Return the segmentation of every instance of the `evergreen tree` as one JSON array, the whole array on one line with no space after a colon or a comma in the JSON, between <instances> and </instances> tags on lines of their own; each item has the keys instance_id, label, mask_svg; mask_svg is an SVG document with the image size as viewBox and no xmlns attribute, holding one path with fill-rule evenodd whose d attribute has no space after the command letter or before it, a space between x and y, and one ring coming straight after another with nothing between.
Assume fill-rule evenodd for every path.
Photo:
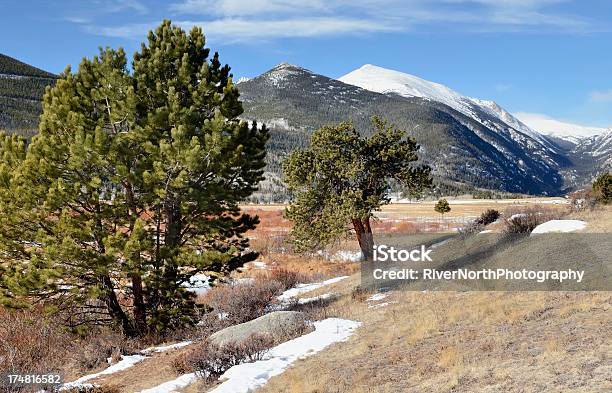
<instances>
[{"instance_id":1,"label":"evergreen tree","mask_svg":"<svg viewBox=\"0 0 612 393\"><path fill-rule=\"evenodd\" d=\"M44 300L58 307L79 305L85 310L102 304L108 316L130 336L196 323L197 309L193 297L184 287L195 274L206 273L214 280L256 258L243 234L257 225L259 219L242 213L237 204L251 195L263 177L267 129L238 120L242 107L228 66L222 66L216 53L210 58L202 31L195 27L189 34L165 20L148 38L134 57L132 73L128 72L126 56L122 50L105 49L91 60L84 59L76 73L66 70L53 88L48 89L45 95L39 133L26 149L22 141L4 136L1 147L3 156L10 157L2 167L0 221L3 237L0 243L4 265L9 267L3 275L4 300L13 303L26 297Z\"/></svg>"},{"instance_id":2,"label":"evergreen tree","mask_svg":"<svg viewBox=\"0 0 612 393\"><path fill-rule=\"evenodd\" d=\"M442 216L447 213L451 211L451 207L446 199L442 198L441 200L440 198L434 207L434 210L442 215Z\"/></svg>"},{"instance_id":3,"label":"evergreen tree","mask_svg":"<svg viewBox=\"0 0 612 393\"><path fill-rule=\"evenodd\" d=\"M607 204L612 202L612 176L609 172L605 172L598 176L594 182L592 188L596 198L602 203Z\"/></svg>"},{"instance_id":4,"label":"evergreen tree","mask_svg":"<svg viewBox=\"0 0 612 393\"><path fill-rule=\"evenodd\" d=\"M285 181L294 198L284 214L295 223L291 233L297 250L312 249L323 246L346 234L351 226L355 232L364 258L370 261L373 251L373 235L370 223L374 211L389 202L389 182L393 180L407 189L421 189L431 186L430 169L425 166L416 167L412 164L418 160L417 153L419 147L414 139L406 136L406 132L386 123L376 117L372 119L376 131L369 137L362 137L350 122L323 127L312 134L310 148L294 151L284 162Z\"/></svg>"}]
</instances>

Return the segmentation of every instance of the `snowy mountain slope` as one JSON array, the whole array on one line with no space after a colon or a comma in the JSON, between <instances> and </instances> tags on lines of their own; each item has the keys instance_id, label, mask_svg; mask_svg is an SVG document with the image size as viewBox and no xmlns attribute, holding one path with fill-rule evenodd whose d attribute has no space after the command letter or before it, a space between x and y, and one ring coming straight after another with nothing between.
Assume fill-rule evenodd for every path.
<instances>
[{"instance_id":1,"label":"snowy mountain slope","mask_svg":"<svg viewBox=\"0 0 612 393\"><path fill-rule=\"evenodd\" d=\"M612 169L612 129L608 129L601 134L589 137L582 138L576 147L573 151L576 155L584 157L587 156L592 157L595 163L594 169L600 172Z\"/></svg>"},{"instance_id":2,"label":"snowy mountain slope","mask_svg":"<svg viewBox=\"0 0 612 393\"><path fill-rule=\"evenodd\" d=\"M498 119L502 122L520 132L527 135L552 148L544 138L511 114L492 101L478 99L464 96L444 85L426 80L409 74L372 65L367 64L339 78L342 82L361 87L368 90L386 94L392 93L407 97L419 97L443 103L460 112L481 122L480 113L484 112Z\"/></svg>"},{"instance_id":3,"label":"snowy mountain slope","mask_svg":"<svg viewBox=\"0 0 612 393\"><path fill-rule=\"evenodd\" d=\"M367 64L339 78L340 81L384 94L395 94L405 97L419 97L444 104L481 124L488 129L494 132L511 143L517 143L531 155L537 157L547 165L559 169L569 165L569 161L561 154L558 146L539 133L533 130L493 101L483 100L464 96L443 85L425 80L412 75ZM508 154L507 150L497 146L502 153ZM487 137L481 134L480 136L491 142Z\"/></svg>"},{"instance_id":4,"label":"snowy mountain slope","mask_svg":"<svg viewBox=\"0 0 612 393\"><path fill-rule=\"evenodd\" d=\"M342 121L350 120L364 133L371 132L370 116L379 115L409 131L422 146L422 158L433 167L438 179L471 186L515 192L556 194L564 186L557 169L566 164L564 160L540 141L513 128L499 119L500 110L492 105L481 109L474 104L469 116L444 103L426 98L378 93L310 72L300 67L287 64L280 64L264 74L239 84L244 110L243 118L268 123L272 131L272 137L270 141L269 170L273 173L280 174L280 161L288 152L308 144L310 133L321 126Z\"/></svg>"},{"instance_id":5,"label":"snowy mountain slope","mask_svg":"<svg viewBox=\"0 0 612 393\"><path fill-rule=\"evenodd\" d=\"M591 137L602 134L607 131L605 128L591 127L574 124L560 121L545 115L534 113L519 112L514 114L515 117L533 129L545 135L562 139L574 143L578 143L580 139Z\"/></svg>"}]
</instances>

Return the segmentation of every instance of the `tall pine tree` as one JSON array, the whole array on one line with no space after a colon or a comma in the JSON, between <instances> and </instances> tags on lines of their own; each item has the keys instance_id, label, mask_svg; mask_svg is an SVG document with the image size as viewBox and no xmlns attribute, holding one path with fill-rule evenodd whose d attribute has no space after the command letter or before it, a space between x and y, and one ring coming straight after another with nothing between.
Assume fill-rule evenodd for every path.
<instances>
[{"instance_id":1,"label":"tall pine tree","mask_svg":"<svg viewBox=\"0 0 612 393\"><path fill-rule=\"evenodd\" d=\"M241 235L256 226L258 219L240 212L238 203L252 194L263 177L266 142L269 136L267 129L238 120L242 107L228 66L222 66L216 53L210 59L203 32L195 27L189 34L165 20L148 38L134 57L132 73L128 71L126 57L122 50L105 49L91 60L84 59L76 73L65 71L55 86L46 92L39 133L26 149L24 142L4 136L0 145L4 158L0 173L0 221L3 238L0 244L4 269L1 281L5 302L13 304L26 298L39 299L60 308L77 306L84 317L71 314L79 324L98 319L100 308L129 335L138 335L194 323L198 312L192 295L184 287L195 274L206 273L214 278L229 273L257 256L248 250L248 240Z\"/></svg>"}]
</instances>

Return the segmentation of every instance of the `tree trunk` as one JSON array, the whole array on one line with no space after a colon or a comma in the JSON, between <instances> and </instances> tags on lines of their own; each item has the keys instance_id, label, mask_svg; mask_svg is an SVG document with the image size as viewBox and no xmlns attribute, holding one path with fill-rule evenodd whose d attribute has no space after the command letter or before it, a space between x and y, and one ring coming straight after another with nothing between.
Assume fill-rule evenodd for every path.
<instances>
[{"instance_id":1,"label":"tree trunk","mask_svg":"<svg viewBox=\"0 0 612 393\"><path fill-rule=\"evenodd\" d=\"M369 217L361 219L353 219L352 221L357 237L358 242L363 256L366 261L373 261L373 246L374 248L373 234L371 229Z\"/></svg>"},{"instance_id":2,"label":"tree trunk","mask_svg":"<svg viewBox=\"0 0 612 393\"><path fill-rule=\"evenodd\" d=\"M135 330L129 318L122 308L117 298L111 278L107 275L103 275L100 280L100 281L105 293L103 300L112 319L121 326L125 335L132 337L136 335Z\"/></svg>"},{"instance_id":3,"label":"tree trunk","mask_svg":"<svg viewBox=\"0 0 612 393\"><path fill-rule=\"evenodd\" d=\"M134 309L134 316L135 326L138 331L138 335L144 335L147 333L148 329L146 318L146 306L144 300L142 281L141 275L137 273L132 273L131 275L133 295Z\"/></svg>"},{"instance_id":4,"label":"tree trunk","mask_svg":"<svg viewBox=\"0 0 612 393\"><path fill-rule=\"evenodd\" d=\"M174 263L174 255L169 255L168 252L173 253L176 251L176 247L180 244L180 236L182 228L182 219L179 202L168 200L165 204L165 216L166 224L164 241L164 245L166 249L164 277L165 280L176 281L177 275L176 265Z\"/></svg>"}]
</instances>

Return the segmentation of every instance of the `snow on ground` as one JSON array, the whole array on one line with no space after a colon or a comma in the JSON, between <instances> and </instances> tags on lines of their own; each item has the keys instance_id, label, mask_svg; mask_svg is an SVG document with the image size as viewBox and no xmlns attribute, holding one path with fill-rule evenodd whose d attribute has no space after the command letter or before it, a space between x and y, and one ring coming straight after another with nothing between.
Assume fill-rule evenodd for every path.
<instances>
[{"instance_id":1,"label":"snow on ground","mask_svg":"<svg viewBox=\"0 0 612 393\"><path fill-rule=\"evenodd\" d=\"M259 269L267 269L267 265L265 262L261 261L254 261L250 263L254 268Z\"/></svg>"},{"instance_id":2,"label":"snow on ground","mask_svg":"<svg viewBox=\"0 0 612 393\"><path fill-rule=\"evenodd\" d=\"M328 299L332 297L334 295L331 293L326 293L321 295L313 297L305 298L298 299L298 304L302 304L301 305L319 301Z\"/></svg>"},{"instance_id":3,"label":"snow on ground","mask_svg":"<svg viewBox=\"0 0 612 393\"><path fill-rule=\"evenodd\" d=\"M226 371L220 378L223 383L211 391L215 393L244 393L252 391L262 386L272 377L280 374L297 360L310 356L337 342L346 341L361 324L360 322L336 318L330 318L314 323L315 331L286 342L272 348L262 360L251 363L246 363L235 366ZM153 390L146 393L161 393L161 390Z\"/></svg>"},{"instance_id":4,"label":"snow on ground","mask_svg":"<svg viewBox=\"0 0 612 393\"><path fill-rule=\"evenodd\" d=\"M74 381L63 384L61 390L81 387L86 386L91 386L88 384L84 384L84 382L94 379L100 376L111 374L127 369L144 360L148 357L141 355L130 355L128 356L122 356L120 361L113 365L100 372L84 376Z\"/></svg>"},{"instance_id":5,"label":"snow on ground","mask_svg":"<svg viewBox=\"0 0 612 393\"><path fill-rule=\"evenodd\" d=\"M145 349L141 351L142 354L159 353L165 352L170 350L177 349L187 346L193 343L193 341L183 341L185 342L181 342L164 346L150 347Z\"/></svg>"},{"instance_id":6,"label":"snow on ground","mask_svg":"<svg viewBox=\"0 0 612 393\"><path fill-rule=\"evenodd\" d=\"M383 303L373 304L368 305L368 308L374 309L379 308L385 307L389 305L391 303L389 302L381 302ZM392 302L395 303L397 302Z\"/></svg>"},{"instance_id":7,"label":"snow on ground","mask_svg":"<svg viewBox=\"0 0 612 393\"><path fill-rule=\"evenodd\" d=\"M362 257L361 251L346 250L342 250L335 253L331 255L328 251L322 250L317 250L316 254L326 259L331 261L350 262L357 262L361 261Z\"/></svg>"},{"instance_id":8,"label":"snow on ground","mask_svg":"<svg viewBox=\"0 0 612 393\"><path fill-rule=\"evenodd\" d=\"M190 278L189 282L184 283L182 286L188 290L188 291L193 292L197 295L200 295L205 293L210 289L210 285L209 281L210 277L204 274L196 274Z\"/></svg>"},{"instance_id":9,"label":"snow on ground","mask_svg":"<svg viewBox=\"0 0 612 393\"><path fill-rule=\"evenodd\" d=\"M493 233L493 231L491 230L484 230L478 233L479 234L484 234Z\"/></svg>"},{"instance_id":10,"label":"snow on ground","mask_svg":"<svg viewBox=\"0 0 612 393\"><path fill-rule=\"evenodd\" d=\"M176 379L164 383L153 388L143 390L141 393L169 393L185 387L193 383L197 380L197 374L193 373L183 375Z\"/></svg>"},{"instance_id":11,"label":"snow on ground","mask_svg":"<svg viewBox=\"0 0 612 393\"><path fill-rule=\"evenodd\" d=\"M362 259L362 255L361 251L355 251L344 250L336 252L332 257L331 260L336 260L348 262L358 262Z\"/></svg>"},{"instance_id":12,"label":"snow on ground","mask_svg":"<svg viewBox=\"0 0 612 393\"><path fill-rule=\"evenodd\" d=\"M322 282L305 284L298 284L293 288L287 290L276 298L282 302L286 302L304 293L309 292L327 285L333 284L345 279L350 276L340 276Z\"/></svg>"},{"instance_id":13,"label":"snow on ground","mask_svg":"<svg viewBox=\"0 0 612 393\"><path fill-rule=\"evenodd\" d=\"M556 233L565 233L578 231L586 228L587 224L586 222L578 220L552 220L539 225L531 232L531 234Z\"/></svg>"},{"instance_id":14,"label":"snow on ground","mask_svg":"<svg viewBox=\"0 0 612 393\"><path fill-rule=\"evenodd\" d=\"M368 298L367 301L370 302L375 301L379 301L387 297L387 294L381 293L376 293Z\"/></svg>"}]
</instances>

